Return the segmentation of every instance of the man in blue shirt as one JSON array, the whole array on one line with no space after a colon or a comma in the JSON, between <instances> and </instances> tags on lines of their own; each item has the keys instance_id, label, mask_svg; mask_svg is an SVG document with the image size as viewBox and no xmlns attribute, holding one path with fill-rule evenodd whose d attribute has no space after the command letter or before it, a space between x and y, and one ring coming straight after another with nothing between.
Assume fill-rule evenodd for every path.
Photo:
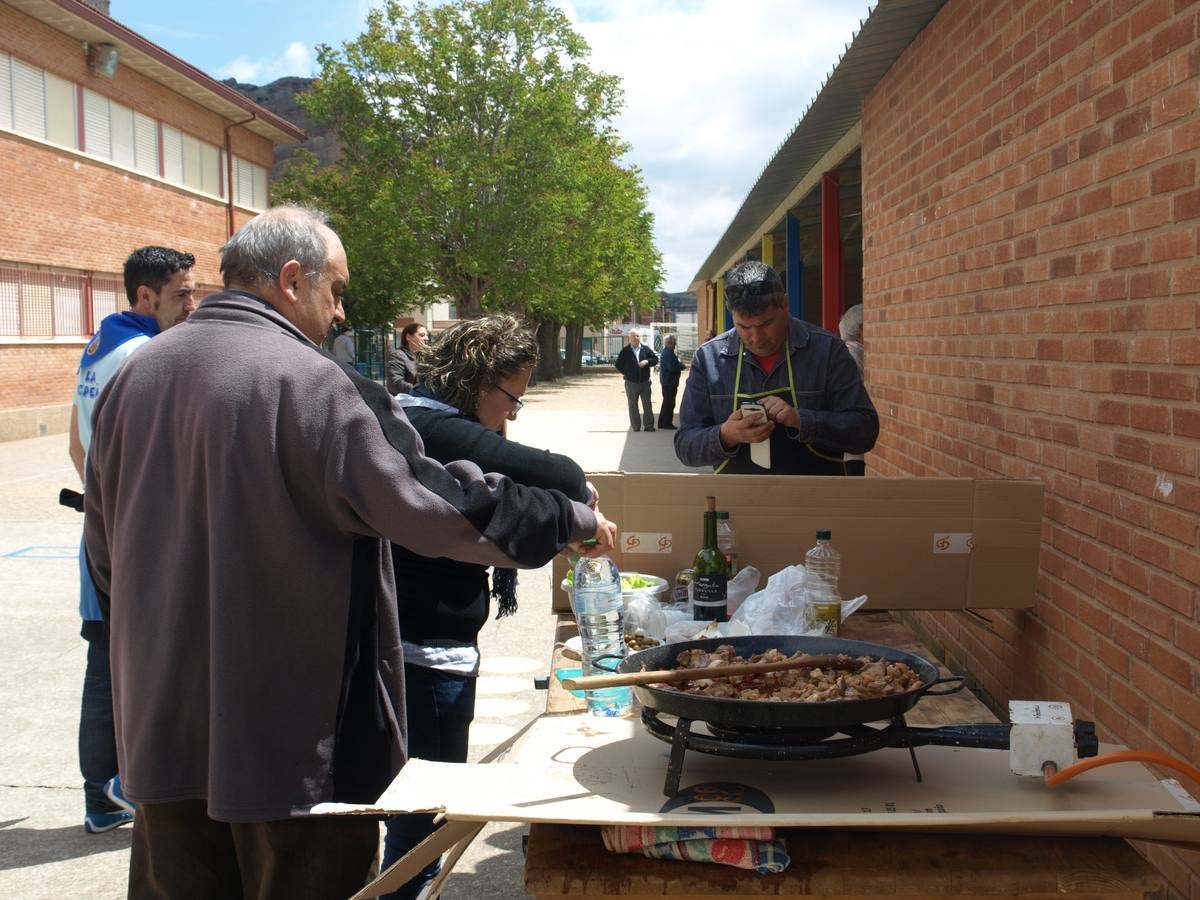
<instances>
[{"instance_id":1,"label":"man in blue shirt","mask_svg":"<svg viewBox=\"0 0 1200 900\"><path fill-rule=\"evenodd\" d=\"M726 277L726 302L735 327L700 347L695 354L680 410L680 426L674 441L677 457L687 466L711 465L717 473L753 474L846 475L843 453L864 453L873 447L879 433L878 417L856 365L844 343L837 336L790 316L787 297L778 272L759 261L749 261L736 266ZM751 454L752 445L769 446L769 454ZM745 404L757 404L763 412L742 410ZM766 468L752 459L770 459Z\"/></svg>"},{"instance_id":2,"label":"man in blue shirt","mask_svg":"<svg viewBox=\"0 0 1200 900\"><path fill-rule=\"evenodd\" d=\"M137 349L161 332L186 320L195 307L194 255L163 247L149 246L134 251L124 263L124 284L131 309L106 316L84 350L78 371L70 425L70 456L82 482L87 451L91 442L93 409L104 387ZM79 733L79 756L85 796L84 829L89 833L102 833L133 820L133 808L121 791L114 732L112 686L109 664L107 631L81 546L80 560L82 636L88 644Z\"/></svg>"}]
</instances>

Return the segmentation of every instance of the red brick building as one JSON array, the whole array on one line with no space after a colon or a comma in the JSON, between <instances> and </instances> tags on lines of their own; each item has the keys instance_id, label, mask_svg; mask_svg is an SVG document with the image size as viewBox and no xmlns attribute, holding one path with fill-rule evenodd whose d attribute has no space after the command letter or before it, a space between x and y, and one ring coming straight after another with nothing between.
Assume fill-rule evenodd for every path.
<instances>
[{"instance_id":1,"label":"red brick building","mask_svg":"<svg viewBox=\"0 0 1200 900\"><path fill-rule=\"evenodd\" d=\"M1190 0L905 0L879 3L798 126L772 160L697 277L701 327L723 328L719 275L748 254L771 259L807 301L801 314L836 331L837 315L860 295L864 304L867 384L881 417L881 439L867 459L869 473L885 475L1040 478L1046 487L1041 565L1032 609L915 613L917 628L1001 715L1009 698L1064 698L1078 717L1095 720L1101 739L1200 760L1200 260L1200 3ZM1200 854L1148 844L1140 848L1165 875L1177 896L1200 897Z\"/></svg>"},{"instance_id":2,"label":"red brick building","mask_svg":"<svg viewBox=\"0 0 1200 900\"><path fill-rule=\"evenodd\" d=\"M83 344L103 315L127 307L120 278L123 259L136 247L154 242L194 253L198 284L210 288L220 285L217 251L234 229L267 205L274 146L304 139L300 130L79 0L3 0L0 4L0 198L5 214L0 219L0 440L67 430L75 370Z\"/></svg>"}]
</instances>

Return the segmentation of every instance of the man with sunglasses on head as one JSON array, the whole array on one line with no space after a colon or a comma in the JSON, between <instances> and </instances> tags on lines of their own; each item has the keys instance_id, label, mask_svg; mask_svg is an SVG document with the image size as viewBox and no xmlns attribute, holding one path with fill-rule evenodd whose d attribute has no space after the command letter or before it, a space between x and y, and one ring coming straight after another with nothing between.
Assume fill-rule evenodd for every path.
<instances>
[{"instance_id":1,"label":"man with sunglasses on head","mask_svg":"<svg viewBox=\"0 0 1200 900\"><path fill-rule=\"evenodd\" d=\"M780 275L764 263L750 260L737 266L726 275L725 298L735 327L701 346L696 352L680 410L680 426L674 441L677 457L688 466L712 465L716 473L743 474L846 475L843 453L865 453L874 446L879 430L878 416L851 355L839 337L791 316Z\"/></svg>"},{"instance_id":2,"label":"man with sunglasses on head","mask_svg":"<svg viewBox=\"0 0 1200 900\"><path fill-rule=\"evenodd\" d=\"M153 337L186 320L195 307L194 255L163 247L147 246L135 250L124 263L123 278L130 309L106 316L85 348L79 367L70 423L69 454L82 483L85 479L85 461L92 434L92 413L100 393L128 358ZM78 742L80 766L84 781L85 809L84 830L91 834L103 833L133 820L133 807L122 793L113 723L113 707L107 631L81 547L80 586L81 635L88 643Z\"/></svg>"}]
</instances>

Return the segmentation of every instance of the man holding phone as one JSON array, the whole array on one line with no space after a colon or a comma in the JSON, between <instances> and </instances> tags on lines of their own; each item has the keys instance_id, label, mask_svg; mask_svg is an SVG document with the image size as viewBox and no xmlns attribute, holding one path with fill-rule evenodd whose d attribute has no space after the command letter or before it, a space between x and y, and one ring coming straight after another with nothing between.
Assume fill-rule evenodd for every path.
<instances>
[{"instance_id":1,"label":"man holding phone","mask_svg":"<svg viewBox=\"0 0 1200 900\"><path fill-rule=\"evenodd\" d=\"M752 260L738 265L727 275L725 297L735 327L697 349L680 410L680 426L674 441L677 457L688 466L712 465L717 473L749 474L846 475L843 453L864 453L873 447L879 431L878 416L848 349L837 336L790 316L787 296L778 272L763 263Z\"/></svg>"}]
</instances>

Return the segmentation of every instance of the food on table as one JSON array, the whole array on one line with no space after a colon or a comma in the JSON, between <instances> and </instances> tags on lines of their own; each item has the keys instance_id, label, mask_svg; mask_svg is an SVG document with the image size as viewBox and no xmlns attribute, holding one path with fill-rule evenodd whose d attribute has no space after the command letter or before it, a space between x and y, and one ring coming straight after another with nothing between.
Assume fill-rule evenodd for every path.
<instances>
[{"instance_id":1,"label":"food on table","mask_svg":"<svg viewBox=\"0 0 1200 900\"><path fill-rule=\"evenodd\" d=\"M623 592L657 587L663 580L658 578L637 573L627 573L620 576L621 588ZM574 574L573 569L568 569L564 579L567 584L573 584Z\"/></svg>"},{"instance_id":2,"label":"food on table","mask_svg":"<svg viewBox=\"0 0 1200 900\"><path fill-rule=\"evenodd\" d=\"M776 649L754 654L747 659L738 655L733 645L723 644L711 652L700 649L685 650L677 656L677 669L697 669L712 670L714 677L657 686L696 695L751 700L810 702L877 699L906 693L921 686L920 676L906 663L865 656L854 658L860 665L854 670L803 667L751 675L719 677L719 669L724 666L752 663L774 663L805 655L799 651L789 656Z\"/></svg>"},{"instance_id":3,"label":"food on table","mask_svg":"<svg viewBox=\"0 0 1200 900\"><path fill-rule=\"evenodd\" d=\"M662 641L639 634L632 634L627 632L625 636L625 642L630 651L638 651L652 648L660 645Z\"/></svg>"}]
</instances>

